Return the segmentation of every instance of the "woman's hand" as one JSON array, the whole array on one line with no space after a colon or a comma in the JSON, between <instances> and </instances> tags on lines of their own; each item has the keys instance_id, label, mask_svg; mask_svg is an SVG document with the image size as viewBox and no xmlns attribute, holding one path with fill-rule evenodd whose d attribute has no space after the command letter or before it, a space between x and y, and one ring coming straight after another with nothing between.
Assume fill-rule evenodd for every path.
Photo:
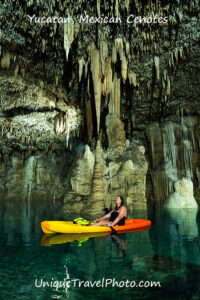
<instances>
[{"instance_id":1,"label":"woman's hand","mask_svg":"<svg viewBox=\"0 0 200 300\"><path fill-rule=\"evenodd\" d=\"M112 212L113 212L113 210L107 214L101 218L100 218L93 220L93 222L97 222L103 220L104 220L110 217Z\"/></svg>"},{"instance_id":2,"label":"woman's hand","mask_svg":"<svg viewBox=\"0 0 200 300\"><path fill-rule=\"evenodd\" d=\"M100 219L96 219L91 221L96 222L100 221Z\"/></svg>"}]
</instances>

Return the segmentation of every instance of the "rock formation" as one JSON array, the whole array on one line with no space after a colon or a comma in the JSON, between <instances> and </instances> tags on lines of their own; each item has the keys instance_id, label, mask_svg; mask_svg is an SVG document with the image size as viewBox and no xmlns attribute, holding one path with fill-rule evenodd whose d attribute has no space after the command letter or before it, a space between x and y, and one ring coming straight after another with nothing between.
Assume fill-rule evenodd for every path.
<instances>
[{"instance_id":1,"label":"rock formation","mask_svg":"<svg viewBox=\"0 0 200 300\"><path fill-rule=\"evenodd\" d=\"M108 140L108 158L111 160L115 159L120 158L125 148L125 136L124 125L122 121L114 114L108 114L106 118L106 124Z\"/></svg>"},{"instance_id":2,"label":"rock formation","mask_svg":"<svg viewBox=\"0 0 200 300\"><path fill-rule=\"evenodd\" d=\"M77 164L74 166L72 175L70 180L71 184L71 190L68 191L65 196L64 201L64 208L65 212L72 213L77 213L83 210L85 204L86 204L84 200L86 200L89 196L91 191L91 187L94 169L95 158L93 153L90 151L90 147L86 144L84 154L82 158L78 159Z\"/></svg>"},{"instance_id":3,"label":"rock formation","mask_svg":"<svg viewBox=\"0 0 200 300\"><path fill-rule=\"evenodd\" d=\"M153 184L155 201L165 202L167 196L173 192L173 186L175 182L184 177L190 180L195 180L194 174L198 176L198 170L197 166L198 162L198 140L199 140L197 128L199 127L199 121L197 117L185 117L180 115L171 117L161 123L151 123L146 130L147 138L150 144L151 164L151 170L150 172Z\"/></svg>"},{"instance_id":4,"label":"rock formation","mask_svg":"<svg viewBox=\"0 0 200 300\"><path fill-rule=\"evenodd\" d=\"M48 157L66 156L67 173L65 184L59 180L60 191L58 198L65 198L65 206L74 201L92 204L93 210L98 211L94 199L104 185L109 197L98 196L100 208L108 207L115 196L114 190L118 193L123 193L130 206L136 201L135 206L143 207L146 200L145 192L146 174L147 178L148 201L163 202L172 191L174 182L184 177L193 181L196 200L200 199L199 176L199 140L199 102L200 97L199 88L200 80L198 75L199 67L199 6L197 1L126 1L91 1L89 5L83 0L76 3L68 1L17 1L5 1L1 7L0 30L0 129L1 185L5 187L9 169L6 165L19 155L24 162L29 157L40 155ZM79 153L79 146L83 144L89 146L85 155L91 151L90 156L94 158L94 169L90 185L81 180L81 158L84 166L88 158ZM62 174L62 168L58 163L58 168ZM148 172L145 155L148 161Z\"/></svg>"},{"instance_id":5,"label":"rock formation","mask_svg":"<svg viewBox=\"0 0 200 300\"><path fill-rule=\"evenodd\" d=\"M115 205L115 199L117 195L122 195L129 209L137 209L139 208L146 209L147 205L145 194L146 182L146 176L148 165L144 155L145 149L139 142L134 140L130 142L125 140L125 134L123 124L116 115L108 114L106 121L108 136L108 143L109 145L107 150L103 150L100 140L97 141L97 145L94 154L90 151L87 145L84 156L78 160L78 166L75 170L75 174L71 178L71 191L65 195L64 213L74 211L78 213L84 212L89 213L102 214L105 208L109 209ZM88 200L85 199L85 195L88 195Z\"/></svg>"},{"instance_id":6,"label":"rock formation","mask_svg":"<svg viewBox=\"0 0 200 300\"><path fill-rule=\"evenodd\" d=\"M166 201L165 206L168 208L197 208L198 206L196 201L193 195L193 185L192 181L184 178L183 179L176 181L174 185L175 192L173 194L169 195L168 199Z\"/></svg>"}]
</instances>

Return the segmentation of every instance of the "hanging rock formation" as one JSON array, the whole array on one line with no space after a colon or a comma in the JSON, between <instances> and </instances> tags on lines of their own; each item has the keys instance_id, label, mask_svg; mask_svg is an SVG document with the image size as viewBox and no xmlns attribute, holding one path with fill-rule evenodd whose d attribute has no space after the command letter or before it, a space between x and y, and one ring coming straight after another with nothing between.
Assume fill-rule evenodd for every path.
<instances>
[{"instance_id":1,"label":"hanging rock formation","mask_svg":"<svg viewBox=\"0 0 200 300\"><path fill-rule=\"evenodd\" d=\"M99 133L100 125L100 120L101 102L101 73L100 56L99 51L98 51L93 43L90 47L89 49L91 60L91 68L93 80L94 92L95 106L96 110L97 124L97 134Z\"/></svg>"}]
</instances>

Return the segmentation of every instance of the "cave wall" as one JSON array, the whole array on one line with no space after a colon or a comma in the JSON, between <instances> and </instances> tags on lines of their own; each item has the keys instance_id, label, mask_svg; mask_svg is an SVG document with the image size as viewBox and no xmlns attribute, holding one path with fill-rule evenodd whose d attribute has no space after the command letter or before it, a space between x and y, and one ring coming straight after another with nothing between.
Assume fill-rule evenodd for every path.
<instances>
[{"instance_id":1,"label":"cave wall","mask_svg":"<svg viewBox=\"0 0 200 300\"><path fill-rule=\"evenodd\" d=\"M23 152L26 158L42 153L48 156L59 156L65 151L69 154L68 165L76 166L77 143L87 144L95 154L98 139L106 153L109 146L109 129L106 123L106 117L109 113L114 115L124 123L124 146L126 141L138 140L146 149L145 155L149 165L147 173L147 186L141 190L150 198L155 198L156 194L151 175L154 169L151 149L152 145L147 133L148 129L152 122L157 122L160 128L169 119L179 123L179 115L199 118L199 86L200 82L199 69L199 8L198 1L133 1L91 1L90 4L83 0L74 5L72 1L6 1L0 5L0 107L0 146L2 170L2 178L6 178L8 170L5 166L7 160L13 161L14 152ZM108 16L114 23L90 23L77 21L84 14L96 17ZM131 15L141 16L142 22L128 23L126 18ZM192 171L198 170L199 151L197 147ZM50 23L41 21L53 16L60 17L60 22ZM163 140L156 140L159 152L163 152ZM68 178L69 189L61 184L67 193L73 186ZM198 187L197 174L194 174L194 185ZM156 17L156 22L148 23L148 18ZM158 16L168 21L158 23ZM63 25L62 17L69 18ZM121 23L116 22L117 17L122 19ZM101 173L99 181L106 174Z\"/></svg>"}]
</instances>

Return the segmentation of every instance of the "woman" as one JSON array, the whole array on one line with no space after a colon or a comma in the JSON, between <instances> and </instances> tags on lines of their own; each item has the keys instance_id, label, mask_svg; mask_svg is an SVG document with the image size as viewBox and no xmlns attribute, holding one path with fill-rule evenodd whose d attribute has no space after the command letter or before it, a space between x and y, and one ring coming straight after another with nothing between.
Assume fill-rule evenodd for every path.
<instances>
[{"instance_id":1,"label":"woman","mask_svg":"<svg viewBox=\"0 0 200 300\"><path fill-rule=\"evenodd\" d=\"M95 224L91 226L110 226L121 225L125 225L125 221L127 214L127 209L123 204L123 199L121 196L117 196L116 199L116 204L115 209L110 212L104 216L102 218L93 220L94 222L98 222Z\"/></svg>"}]
</instances>

